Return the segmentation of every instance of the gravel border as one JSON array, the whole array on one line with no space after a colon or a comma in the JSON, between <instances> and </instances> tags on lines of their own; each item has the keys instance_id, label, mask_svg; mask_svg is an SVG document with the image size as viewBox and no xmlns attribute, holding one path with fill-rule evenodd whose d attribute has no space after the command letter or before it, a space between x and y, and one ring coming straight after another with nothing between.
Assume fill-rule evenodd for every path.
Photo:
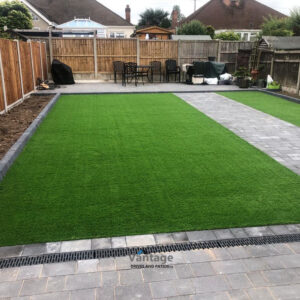
<instances>
[{"instance_id":1,"label":"gravel border","mask_svg":"<svg viewBox=\"0 0 300 300\"><path fill-rule=\"evenodd\" d=\"M31 137L35 132L36 130L50 111L59 98L61 94L56 94L53 98L40 113L37 117L25 131L22 135L17 141L10 149L5 155L0 162L0 181L3 181L2 180L11 166L23 149Z\"/></svg>"}]
</instances>

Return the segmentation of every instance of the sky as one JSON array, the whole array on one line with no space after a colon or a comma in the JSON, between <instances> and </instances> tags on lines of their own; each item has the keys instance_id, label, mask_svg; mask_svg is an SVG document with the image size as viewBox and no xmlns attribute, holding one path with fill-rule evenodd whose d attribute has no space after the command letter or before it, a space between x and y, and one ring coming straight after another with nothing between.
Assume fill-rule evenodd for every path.
<instances>
[{"instance_id":1,"label":"sky","mask_svg":"<svg viewBox=\"0 0 300 300\"><path fill-rule=\"evenodd\" d=\"M160 8L171 12L174 5L178 5L181 7L182 13L186 16L190 15L194 10L194 0L97 0L101 3L123 17L125 17L125 8L128 3L131 8L132 23L137 24L140 14L147 8ZM260 0L258 1L288 15L290 10L295 7L300 6L299 0ZM204 4L208 2L208 0L196 0L197 8L199 8Z\"/></svg>"}]
</instances>

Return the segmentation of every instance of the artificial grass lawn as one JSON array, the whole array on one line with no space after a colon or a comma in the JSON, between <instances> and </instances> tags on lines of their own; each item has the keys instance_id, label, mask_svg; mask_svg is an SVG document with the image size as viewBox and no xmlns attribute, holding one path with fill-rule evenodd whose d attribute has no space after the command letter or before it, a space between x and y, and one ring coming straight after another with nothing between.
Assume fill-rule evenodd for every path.
<instances>
[{"instance_id":1,"label":"artificial grass lawn","mask_svg":"<svg viewBox=\"0 0 300 300\"><path fill-rule=\"evenodd\" d=\"M231 99L239 102L261 111L283 120L298 126L300 126L300 104L288 101L278 97L270 95L260 92L248 91L250 92L223 92L217 93Z\"/></svg>"},{"instance_id":2,"label":"artificial grass lawn","mask_svg":"<svg viewBox=\"0 0 300 300\"><path fill-rule=\"evenodd\" d=\"M86 238L192 230L289 223L300 223L300 177L279 164L226 129L172 94L146 94L142 95L80 95L62 96L12 167L0 185L0 245L7 245Z\"/></svg>"}]
</instances>

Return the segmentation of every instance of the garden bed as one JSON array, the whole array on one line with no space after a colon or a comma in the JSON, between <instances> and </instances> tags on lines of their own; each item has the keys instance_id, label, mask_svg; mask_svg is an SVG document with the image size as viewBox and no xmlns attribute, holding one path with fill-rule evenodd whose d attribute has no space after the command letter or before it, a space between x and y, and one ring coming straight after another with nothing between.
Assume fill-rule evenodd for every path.
<instances>
[{"instance_id":1,"label":"garden bed","mask_svg":"<svg viewBox=\"0 0 300 300\"><path fill-rule=\"evenodd\" d=\"M6 114L0 116L0 159L2 159L6 153L10 148L30 125L43 109L47 104L53 97L53 95L35 95L31 96L19 105L15 107Z\"/></svg>"}]
</instances>

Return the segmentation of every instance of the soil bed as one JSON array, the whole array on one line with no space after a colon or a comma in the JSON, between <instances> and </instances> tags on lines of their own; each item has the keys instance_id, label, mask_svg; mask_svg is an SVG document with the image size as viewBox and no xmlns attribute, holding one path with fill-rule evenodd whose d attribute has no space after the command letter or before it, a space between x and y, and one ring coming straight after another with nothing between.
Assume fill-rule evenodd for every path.
<instances>
[{"instance_id":1,"label":"soil bed","mask_svg":"<svg viewBox=\"0 0 300 300\"><path fill-rule=\"evenodd\" d=\"M47 104L53 97L53 95L35 95L28 98L21 104L15 107L6 114L0 116L0 159L2 159L6 153L10 148L30 125Z\"/></svg>"}]
</instances>

